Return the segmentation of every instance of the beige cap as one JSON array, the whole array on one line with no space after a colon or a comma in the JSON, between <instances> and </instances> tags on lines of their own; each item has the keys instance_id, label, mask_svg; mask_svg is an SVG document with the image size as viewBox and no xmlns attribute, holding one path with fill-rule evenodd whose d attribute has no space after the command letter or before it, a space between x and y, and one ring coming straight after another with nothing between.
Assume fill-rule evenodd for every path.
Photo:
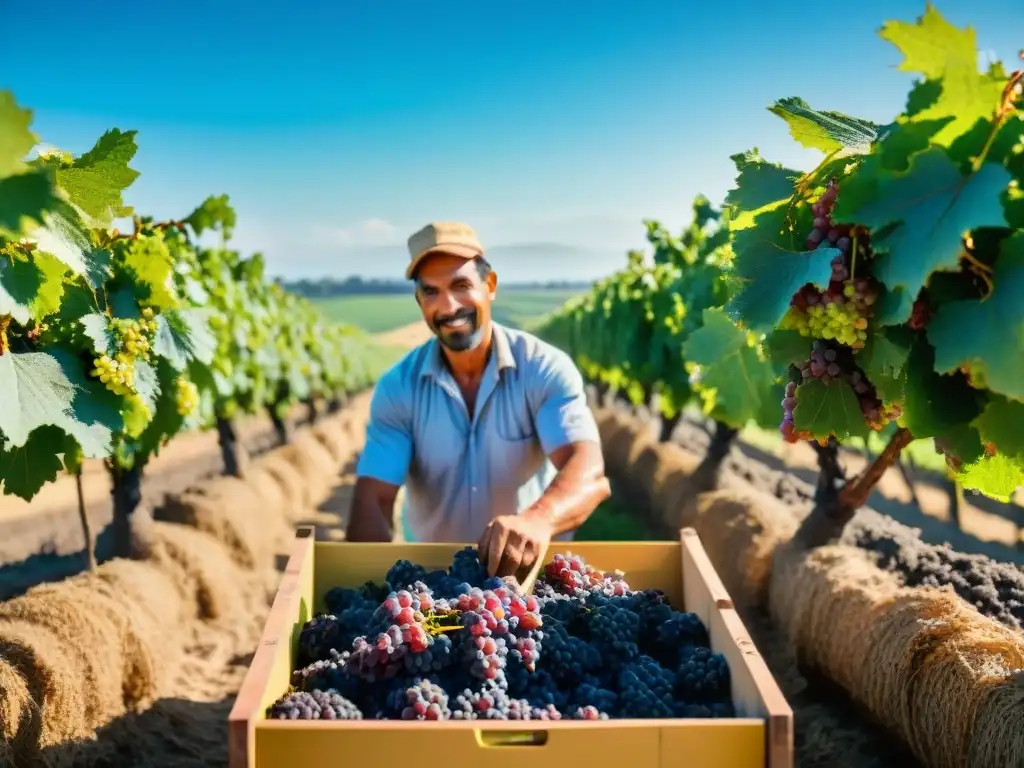
<instances>
[{"instance_id":1,"label":"beige cap","mask_svg":"<svg viewBox=\"0 0 1024 768\"><path fill-rule=\"evenodd\" d=\"M426 256L437 253L449 254L469 260L483 255L484 249L474 229L466 224L454 222L432 222L412 235L408 240L408 244L411 260L406 272L406 278L411 279L416 268Z\"/></svg>"}]
</instances>

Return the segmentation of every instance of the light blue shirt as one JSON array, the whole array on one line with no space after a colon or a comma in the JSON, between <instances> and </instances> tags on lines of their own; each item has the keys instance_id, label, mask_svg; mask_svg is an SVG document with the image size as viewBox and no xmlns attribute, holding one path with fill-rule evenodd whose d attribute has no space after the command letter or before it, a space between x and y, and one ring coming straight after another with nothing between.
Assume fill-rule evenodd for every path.
<instances>
[{"instance_id":1,"label":"light blue shirt","mask_svg":"<svg viewBox=\"0 0 1024 768\"><path fill-rule=\"evenodd\" d=\"M380 378L373 393L365 445L357 466L357 474L406 487L403 519L407 541L476 543L490 520L500 515L519 514L539 499L557 472L547 457L558 448L577 441L600 441L597 425L586 401L582 376L568 355L533 335L494 324L492 352L480 384L474 415L470 417L458 386L443 361L439 342L434 338L410 352Z\"/></svg>"}]
</instances>

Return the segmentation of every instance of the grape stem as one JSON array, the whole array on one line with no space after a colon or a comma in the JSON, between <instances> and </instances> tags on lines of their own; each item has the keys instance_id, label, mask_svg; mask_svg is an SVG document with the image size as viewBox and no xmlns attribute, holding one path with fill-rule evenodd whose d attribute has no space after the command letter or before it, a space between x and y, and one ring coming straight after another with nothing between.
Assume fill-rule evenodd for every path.
<instances>
[{"instance_id":1,"label":"grape stem","mask_svg":"<svg viewBox=\"0 0 1024 768\"><path fill-rule=\"evenodd\" d=\"M972 169L975 173L979 171L1005 121L1016 110L1016 102L1021 94L1021 85L1024 80L1024 70L1015 70L1010 76L1001 96L1000 103L996 111L994 120L982 149L972 164Z\"/></svg>"},{"instance_id":2,"label":"grape stem","mask_svg":"<svg viewBox=\"0 0 1024 768\"><path fill-rule=\"evenodd\" d=\"M915 438L907 428L900 428L894 433L886 447L864 471L850 482L845 485L839 495L839 502L841 506L856 510L866 503L871 493L882 477L887 469L896 463L902 451Z\"/></svg>"}]
</instances>

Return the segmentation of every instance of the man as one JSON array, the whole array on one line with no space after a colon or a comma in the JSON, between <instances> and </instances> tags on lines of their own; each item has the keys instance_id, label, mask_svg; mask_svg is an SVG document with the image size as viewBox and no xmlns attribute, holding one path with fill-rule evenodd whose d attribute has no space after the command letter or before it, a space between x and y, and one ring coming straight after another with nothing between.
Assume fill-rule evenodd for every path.
<instances>
[{"instance_id":1,"label":"man","mask_svg":"<svg viewBox=\"0 0 1024 768\"><path fill-rule=\"evenodd\" d=\"M492 320L491 309L498 280L472 227L459 223L432 223L409 238L410 263L405 275L415 283L415 298L435 338L413 350L381 377L373 393L364 449L360 457L347 537L349 541L390 541L392 512L399 486L407 485L403 518L411 541L475 542L492 575L507 576L531 565L552 539L568 537L609 494L597 428L585 398L582 376L566 354L529 334L504 327Z\"/></svg>"}]
</instances>

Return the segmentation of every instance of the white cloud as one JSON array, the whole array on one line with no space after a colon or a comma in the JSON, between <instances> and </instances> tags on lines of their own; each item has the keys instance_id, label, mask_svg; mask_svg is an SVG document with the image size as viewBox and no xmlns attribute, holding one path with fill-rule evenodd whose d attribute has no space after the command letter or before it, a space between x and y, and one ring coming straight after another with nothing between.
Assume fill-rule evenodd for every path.
<instances>
[{"instance_id":1,"label":"white cloud","mask_svg":"<svg viewBox=\"0 0 1024 768\"><path fill-rule=\"evenodd\" d=\"M393 238L397 232L397 228L387 221L379 218L371 218L361 223L360 228L365 235L372 238L389 239Z\"/></svg>"},{"instance_id":2,"label":"white cloud","mask_svg":"<svg viewBox=\"0 0 1024 768\"><path fill-rule=\"evenodd\" d=\"M326 247L351 247L367 245L381 245L398 244L402 241L398 236L398 228L386 220L379 218L371 218L350 226L334 226L326 224L316 224L310 227L308 231L312 243Z\"/></svg>"}]
</instances>

